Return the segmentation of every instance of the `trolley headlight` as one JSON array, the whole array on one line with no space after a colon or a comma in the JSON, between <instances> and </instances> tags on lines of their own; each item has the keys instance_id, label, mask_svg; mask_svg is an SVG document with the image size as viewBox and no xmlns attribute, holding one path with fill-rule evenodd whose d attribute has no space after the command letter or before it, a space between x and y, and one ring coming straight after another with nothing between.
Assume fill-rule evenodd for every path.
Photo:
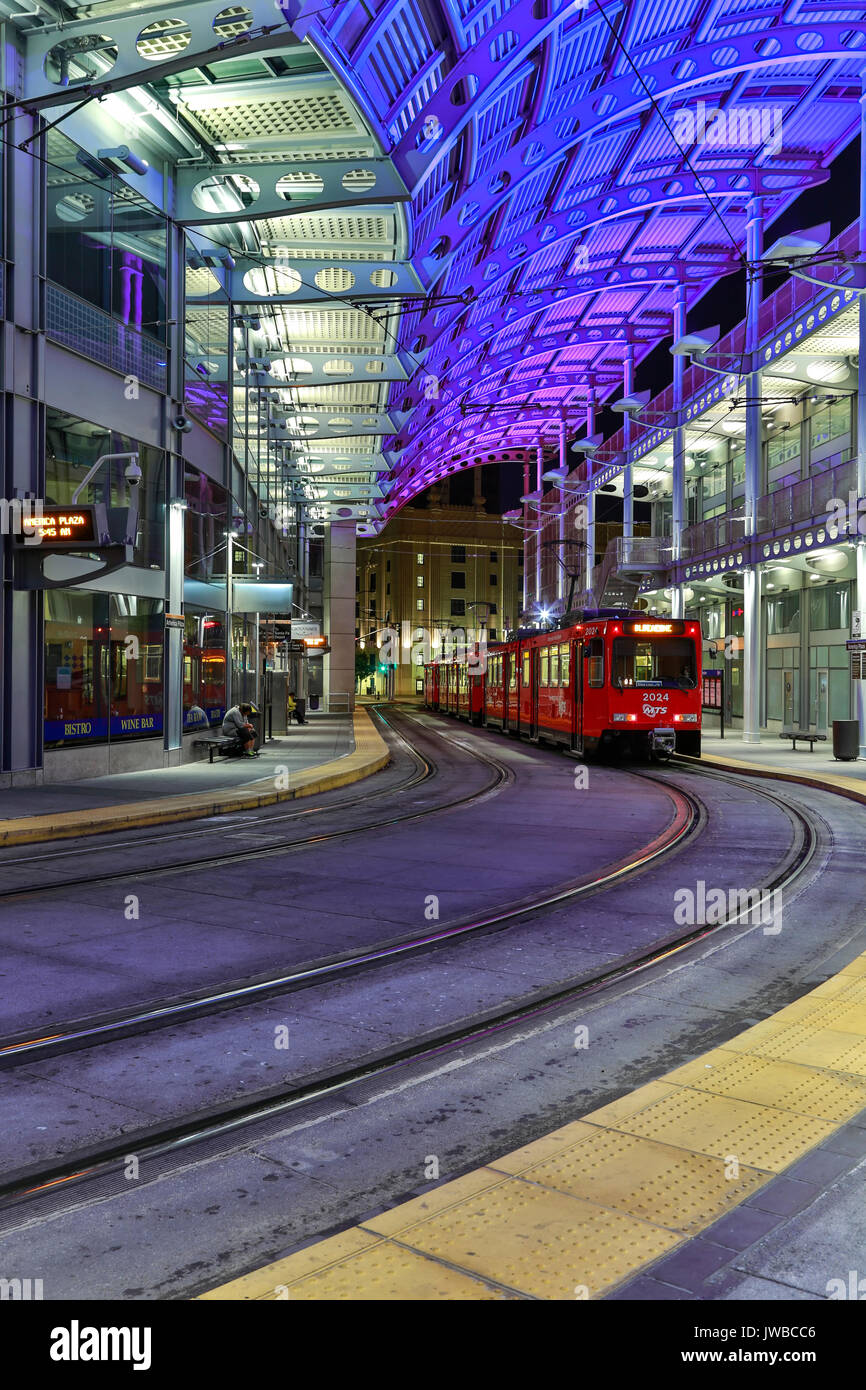
<instances>
[{"instance_id":1,"label":"trolley headlight","mask_svg":"<svg viewBox=\"0 0 866 1390\"><path fill-rule=\"evenodd\" d=\"M686 713L684 714L678 714L674 716L674 722L679 722L696 723L698 718L697 714L693 713Z\"/></svg>"},{"instance_id":2,"label":"trolley headlight","mask_svg":"<svg viewBox=\"0 0 866 1390\"><path fill-rule=\"evenodd\" d=\"M614 722L637 722L637 717L635 714L615 712L612 717Z\"/></svg>"}]
</instances>

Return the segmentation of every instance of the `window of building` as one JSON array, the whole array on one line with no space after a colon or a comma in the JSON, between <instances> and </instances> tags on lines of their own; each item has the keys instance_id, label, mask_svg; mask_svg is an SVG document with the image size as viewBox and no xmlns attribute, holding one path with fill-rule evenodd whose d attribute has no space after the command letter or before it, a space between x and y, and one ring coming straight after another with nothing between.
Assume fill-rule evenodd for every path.
<instances>
[{"instance_id":1,"label":"window of building","mask_svg":"<svg viewBox=\"0 0 866 1390\"><path fill-rule=\"evenodd\" d=\"M464 546L451 546L451 564L460 564L465 563L466 557L466 550Z\"/></svg>"},{"instance_id":2,"label":"window of building","mask_svg":"<svg viewBox=\"0 0 866 1390\"><path fill-rule=\"evenodd\" d=\"M418 611L422 611L424 607L424 602L423 598L418 598L416 601L416 608Z\"/></svg>"},{"instance_id":3,"label":"window of building","mask_svg":"<svg viewBox=\"0 0 866 1390\"><path fill-rule=\"evenodd\" d=\"M375 598L371 598L369 602L369 612L371 617L376 617L377 613L377 606Z\"/></svg>"},{"instance_id":4,"label":"window of building","mask_svg":"<svg viewBox=\"0 0 866 1390\"><path fill-rule=\"evenodd\" d=\"M389 596L391 592L391 586L389 582L386 586L386 596Z\"/></svg>"},{"instance_id":5,"label":"window of building","mask_svg":"<svg viewBox=\"0 0 866 1390\"><path fill-rule=\"evenodd\" d=\"M849 609L849 600L850 590L848 584L833 584L809 590L809 617L811 630L849 629L850 624Z\"/></svg>"},{"instance_id":6,"label":"window of building","mask_svg":"<svg viewBox=\"0 0 866 1390\"><path fill-rule=\"evenodd\" d=\"M451 589L466 589L466 575L465 571L451 571Z\"/></svg>"},{"instance_id":7,"label":"window of building","mask_svg":"<svg viewBox=\"0 0 866 1390\"><path fill-rule=\"evenodd\" d=\"M848 433L850 429L851 414L849 397L822 406L817 405L810 419L811 443L813 448Z\"/></svg>"},{"instance_id":8,"label":"window of building","mask_svg":"<svg viewBox=\"0 0 866 1390\"><path fill-rule=\"evenodd\" d=\"M376 573L372 573L369 577L369 589L371 593L376 592L377 584L377 577Z\"/></svg>"},{"instance_id":9,"label":"window of building","mask_svg":"<svg viewBox=\"0 0 866 1390\"><path fill-rule=\"evenodd\" d=\"M389 573L391 572L391 560L387 558L386 565L386 572Z\"/></svg>"},{"instance_id":10,"label":"window of building","mask_svg":"<svg viewBox=\"0 0 866 1390\"><path fill-rule=\"evenodd\" d=\"M424 683L423 678L416 678L415 685L416 693L423 693L424 687Z\"/></svg>"},{"instance_id":11,"label":"window of building","mask_svg":"<svg viewBox=\"0 0 866 1390\"><path fill-rule=\"evenodd\" d=\"M489 615L497 615L497 603L489 603Z\"/></svg>"},{"instance_id":12,"label":"window of building","mask_svg":"<svg viewBox=\"0 0 866 1390\"><path fill-rule=\"evenodd\" d=\"M766 605L767 631L768 635L778 635L786 633L798 633L800 629L800 591L772 598L768 597Z\"/></svg>"},{"instance_id":13,"label":"window of building","mask_svg":"<svg viewBox=\"0 0 866 1390\"><path fill-rule=\"evenodd\" d=\"M356 592L360 592L360 576L356 574Z\"/></svg>"},{"instance_id":14,"label":"window of building","mask_svg":"<svg viewBox=\"0 0 866 1390\"><path fill-rule=\"evenodd\" d=\"M451 616L465 616L465 600L461 599L452 599L450 603L450 610Z\"/></svg>"},{"instance_id":15,"label":"window of building","mask_svg":"<svg viewBox=\"0 0 866 1390\"><path fill-rule=\"evenodd\" d=\"M498 586L498 575L495 573L490 573L489 578L489 583L492 588Z\"/></svg>"},{"instance_id":16,"label":"window of building","mask_svg":"<svg viewBox=\"0 0 866 1390\"><path fill-rule=\"evenodd\" d=\"M44 741L51 747L157 736L163 731L163 603L159 600L128 595L107 595L64 589L45 593L45 622ZM203 726L209 721L208 703L222 717L224 662L222 651L216 671L198 641L192 647L184 640L184 698L206 708ZM206 640L192 614L193 635Z\"/></svg>"},{"instance_id":17,"label":"window of building","mask_svg":"<svg viewBox=\"0 0 866 1390\"><path fill-rule=\"evenodd\" d=\"M493 641L499 640L497 638L497 631L494 627L488 631L488 640Z\"/></svg>"},{"instance_id":18,"label":"window of building","mask_svg":"<svg viewBox=\"0 0 866 1390\"><path fill-rule=\"evenodd\" d=\"M424 575L419 573L416 577L416 583L417 587L423 587L424 583Z\"/></svg>"},{"instance_id":19,"label":"window of building","mask_svg":"<svg viewBox=\"0 0 866 1390\"><path fill-rule=\"evenodd\" d=\"M424 562L424 553L416 553L416 562L419 566L423 566Z\"/></svg>"},{"instance_id":20,"label":"window of building","mask_svg":"<svg viewBox=\"0 0 866 1390\"><path fill-rule=\"evenodd\" d=\"M498 552L495 550L491 550L489 553L490 562L494 564L498 562Z\"/></svg>"}]
</instances>

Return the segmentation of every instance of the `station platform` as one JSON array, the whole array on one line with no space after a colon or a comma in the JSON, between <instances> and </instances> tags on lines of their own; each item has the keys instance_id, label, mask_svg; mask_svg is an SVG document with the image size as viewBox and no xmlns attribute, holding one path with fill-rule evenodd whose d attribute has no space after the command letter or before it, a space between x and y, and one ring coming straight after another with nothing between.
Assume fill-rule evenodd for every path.
<instances>
[{"instance_id":1,"label":"station platform","mask_svg":"<svg viewBox=\"0 0 866 1390\"><path fill-rule=\"evenodd\" d=\"M106 833L111 831L217 815L319 793L349 784L380 770L390 760L387 748L368 711L360 708L353 714L316 715L302 726L293 725L290 732L263 745L256 760L240 757L209 762L205 748L200 759L177 767L123 773L82 780L0 790L0 846L4 846Z\"/></svg>"},{"instance_id":2,"label":"station platform","mask_svg":"<svg viewBox=\"0 0 866 1390\"><path fill-rule=\"evenodd\" d=\"M850 1251L864 1229L861 1165L866 1158L866 953L805 996L696 1059L510 1154L200 1296L208 1300L378 1300L625 1299L678 1300L860 1297L848 1291Z\"/></svg>"},{"instance_id":3,"label":"station platform","mask_svg":"<svg viewBox=\"0 0 866 1390\"><path fill-rule=\"evenodd\" d=\"M746 743L737 730L727 731L723 739L717 728L707 727L706 721L702 733L701 762L759 776L795 781L799 784L831 789L853 799L866 801L866 759L839 762L833 757L831 737L824 743L816 743L813 750L801 744L795 751L791 744L772 734L763 734L759 743Z\"/></svg>"}]
</instances>

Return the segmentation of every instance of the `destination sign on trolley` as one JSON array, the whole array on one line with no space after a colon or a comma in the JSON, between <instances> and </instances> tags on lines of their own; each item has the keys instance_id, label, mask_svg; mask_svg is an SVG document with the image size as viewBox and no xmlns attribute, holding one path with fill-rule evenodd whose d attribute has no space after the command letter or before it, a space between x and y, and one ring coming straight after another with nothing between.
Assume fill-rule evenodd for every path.
<instances>
[{"instance_id":1,"label":"destination sign on trolley","mask_svg":"<svg viewBox=\"0 0 866 1390\"><path fill-rule=\"evenodd\" d=\"M651 620L628 620L623 623L623 631L628 635L682 635L685 631L685 623L681 620L667 620L663 621Z\"/></svg>"}]
</instances>

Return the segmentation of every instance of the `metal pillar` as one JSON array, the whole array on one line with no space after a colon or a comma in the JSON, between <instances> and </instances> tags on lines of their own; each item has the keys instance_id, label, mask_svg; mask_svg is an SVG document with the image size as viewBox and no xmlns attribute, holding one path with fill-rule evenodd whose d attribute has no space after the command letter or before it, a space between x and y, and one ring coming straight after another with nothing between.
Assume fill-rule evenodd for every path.
<instances>
[{"instance_id":1,"label":"metal pillar","mask_svg":"<svg viewBox=\"0 0 866 1390\"><path fill-rule=\"evenodd\" d=\"M857 499L866 498L866 315L861 294L858 299L859 344L857 414ZM861 259L866 253L866 89L860 99L860 194L859 217L859 252ZM862 613L866 606L866 538L860 536L858 524L855 550L856 572L856 609ZM866 684L862 680L857 683L857 713L860 729L860 757L866 757Z\"/></svg>"},{"instance_id":2,"label":"metal pillar","mask_svg":"<svg viewBox=\"0 0 866 1390\"><path fill-rule=\"evenodd\" d=\"M672 559L677 564L682 558L683 533L685 526L685 432L682 421L685 363L685 358L678 354L674 359L674 406L676 421L673 438L672 511ZM686 334L686 290L684 284L679 284L676 289L673 319L673 335L675 342ZM672 592L672 617L680 619L684 617L684 597L682 583L675 583Z\"/></svg>"},{"instance_id":3,"label":"metal pillar","mask_svg":"<svg viewBox=\"0 0 866 1390\"><path fill-rule=\"evenodd\" d=\"M6 265L6 321L0 325L2 352L0 384L4 397L0 420L0 473L4 498L45 497L45 340L43 335L45 256L43 180L41 163L30 150L18 151L16 144L32 136L39 117L23 116L8 125L3 209ZM15 544L11 536L0 536L0 557L2 561L2 607L0 611L0 700L2 719L0 770L15 773L42 767L43 742L44 654L43 598L40 592L14 589Z\"/></svg>"},{"instance_id":4,"label":"metal pillar","mask_svg":"<svg viewBox=\"0 0 866 1390\"><path fill-rule=\"evenodd\" d=\"M566 502L565 475L562 476L559 492L557 565L557 598L562 601L565 594L565 577L566 559L565 548ZM559 422L559 469L567 469L567 442L566 421L564 411Z\"/></svg>"},{"instance_id":5,"label":"metal pillar","mask_svg":"<svg viewBox=\"0 0 866 1390\"><path fill-rule=\"evenodd\" d=\"M634 513L633 468L629 456L632 439L632 418L627 412L623 421L623 429L626 463L623 472L623 538L631 538L634 533ZM634 390L634 369L635 351L633 343L627 343L623 363L623 396L630 397Z\"/></svg>"},{"instance_id":6,"label":"metal pillar","mask_svg":"<svg viewBox=\"0 0 866 1390\"><path fill-rule=\"evenodd\" d=\"M745 534L748 539L756 533L757 503L760 495L761 451L760 373L756 370L759 329L759 317L762 289L761 259L763 252L762 200L756 198L750 201L746 229L747 276L746 349L749 372L746 382ZM745 743L760 743L761 602L761 575L757 564L747 569L744 581L744 606L743 736Z\"/></svg>"},{"instance_id":7,"label":"metal pillar","mask_svg":"<svg viewBox=\"0 0 866 1390\"><path fill-rule=\"evenodd\" d=\"M593 589L593 572L595 560L595 524L596 502L594 489L590 486L586 494L587 515L585 537L585 589L590 595ZM587 401L585 434L589 437L595 433L595 394L590 390ZM587 478L591 482L593 467L592 455L587 455Z\"/></svg>"},{"instance_id":8,"label":"metal pillar","mask_svg":"<svg viewBox=\"0 0 866 1390\"><path fill-rule=\"evenodd\" d=\"M164 442L166 450L166 518L165 605L168 612L181 615L184 610L185 532L184 490L183 434L177 432L167 433L167 421ZM168 246L169 260L169 306L168 310L169 388L172 398L180 404L184 401L186 361L184 356L185 232L173 224L169 224ZM163 744L167 751L180 750L183 742L183 689L184 631L178 628L166 628L164 636L165 658ZM172 434L177 447L172 451Z\"/></svg>"},{"instance_id":9,"label":"metal pillar","mask_svg":"<svg viewBox=\"0 0 866 1390\"><path fill-rule=\"evenodd\" d=\"M225 702L226 710L232 707L232 628L233 606L233 546L234 532L228 531L226 538L226 605L225 628Z\"/></svg>"},{"instance_id":10,"label":"metal pillar","mask_svg":"<svg viewBox=\"0 0 866 1390\"><path fill-rule=\"evenodd\" d=\"M527 611L529 607L530 559L528 523L529 515L529 504L523 503L523 583L522 608ZM523 494L528 496L531 486L531 475L529 463L525 461L523 471Z\"/></svg>"},{"instance_id":11,"label":"metal pillar","mask_svg":"<svg viewBox=\"0 0 866 1390\"><path fill-rule=\"evenodd\" d=\"M535 542L535 563L536 575L535 596L536 604L540 606L542 587L541 563L542 551L541 545L542 535L542 524L539 518ZM536 453L536 490L543 489L542 475L544 470L543 447L539 442Z\"/></svg>"}]
</instances>

